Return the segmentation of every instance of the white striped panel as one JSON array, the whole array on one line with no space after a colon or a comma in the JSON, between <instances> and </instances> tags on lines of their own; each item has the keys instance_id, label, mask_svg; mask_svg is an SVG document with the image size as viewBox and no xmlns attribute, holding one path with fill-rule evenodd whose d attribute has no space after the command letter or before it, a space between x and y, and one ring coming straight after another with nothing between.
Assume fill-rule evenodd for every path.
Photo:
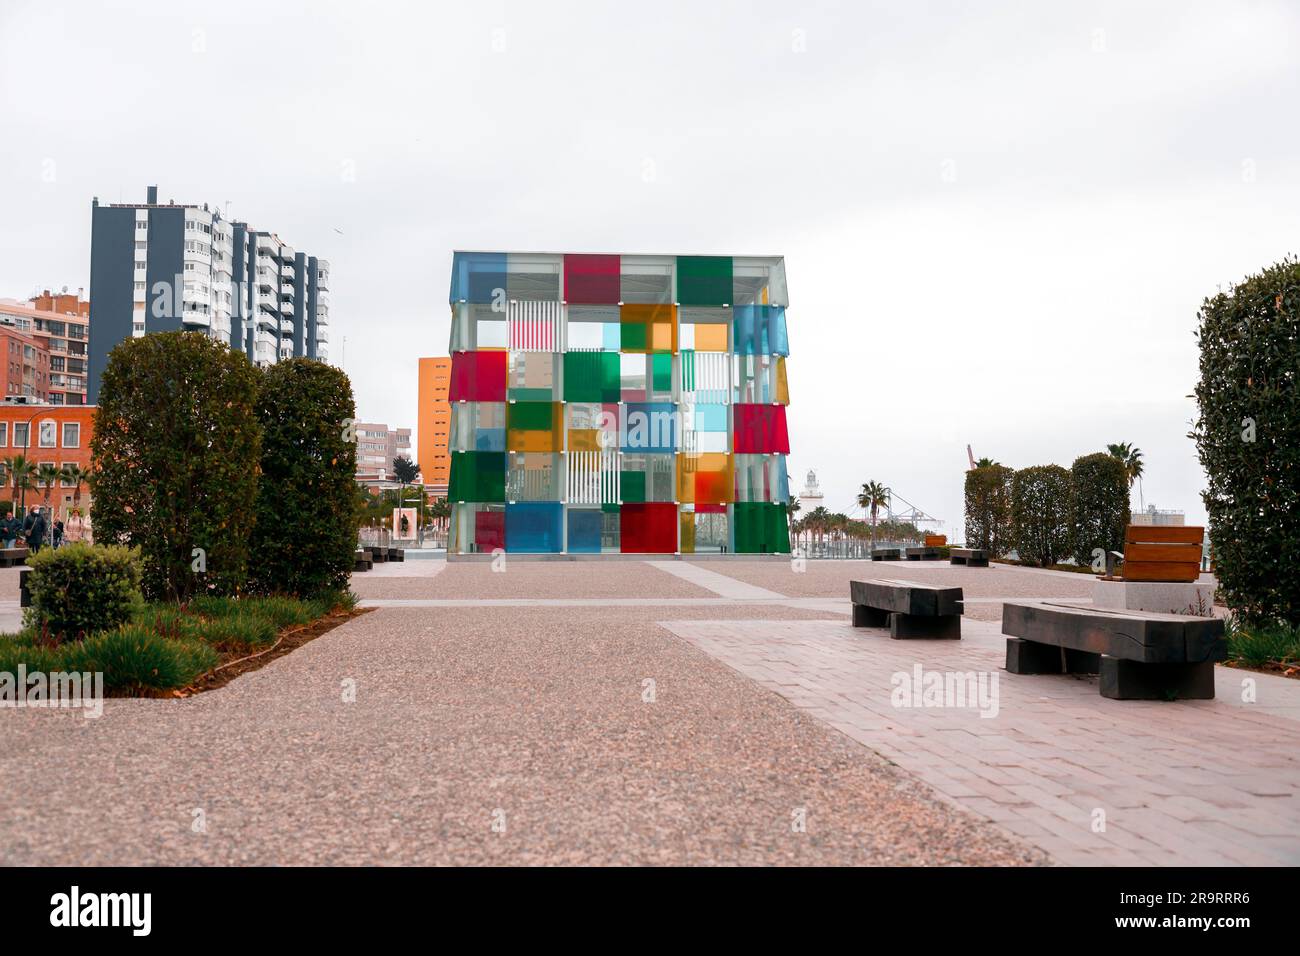
<instances>
[{"instance_id":1,"label":"white striped panel","mask_svg":"<svg viewBox=\"0 0 1300 956\"><path fill-rule=\"evenodd\" d=\"M510 300L507 305L507 339L509 348L518 351L554 352L563 351L564 328L562 307L560 303L551 301L524 301Z\"/></svg>"},{"instance_id":2,"label":"white striped panel","mask_svg":"<svg viewBox=\"0 0 1300 956\"><path fill-rule=\"evenodd\" d=\"M567 499L570 504L600 505L618 503L620 477L617 452L605 451L576 451L568 453L567 490Z\"/></svg>"},{"instance_id":3,"label":"white striped panel","mask_svg":"<svg viewBox=\"0 0 1300 956\"><path fill-rule=\"evenodd\" d=\"M683 391L683 400L700 404L731 404L730 371L730 357L727 353L715 352L695 352L690 355L693 362L693 392ZM685 352L681 358L686 361Z\"/></svg>"}]
</instances>

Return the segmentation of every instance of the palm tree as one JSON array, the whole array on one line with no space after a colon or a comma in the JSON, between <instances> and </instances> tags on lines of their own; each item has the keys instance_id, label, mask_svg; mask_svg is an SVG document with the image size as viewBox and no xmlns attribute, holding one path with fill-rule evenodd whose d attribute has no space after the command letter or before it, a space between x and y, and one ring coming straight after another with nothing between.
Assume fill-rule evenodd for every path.
<instances>
[{"instance_id":1,"label":"palm tree","mask_svg":"<svg viewBox=\"0 0 1300 956\"><path fill-rule=\"evenodd\" d=\"M73 507L78 509L80 505L82 485L88 480L87 472L75 463L64 464L61 470L60 480L66 484L73 486Z\"/></svg>"},{"instance_id":2,"label":"palm tree","mask_svg":"<svg viewBox=\"0 0 1300 956\"><path fill-rule=\"evenodd\" d=\"M1135 481L1139 483L1140 510L1144 509L1144 496L1142 490L1141 479L1144 468L1142 451L1129 443L1124 443L1107 444L1107 450L1111 456L1119 459L1124 466L1130 489Z\"/></svg>"},{"instance_id":3,"label":"palm tree","mask_svg":"<svg viewBox=\"0 0 1300 956\"><path fill-rule=\"evenodd\" d=\"M36 473L36 480L39 487L43 489L43 506L49 508L51 494L54 486L62 476L62 470L58 466L48 463L43 463L38 466Z\"/></svg>"},{"instance_id":4,"label":"palm tree","mask_svg":"<svg viewBox=\"0 0 1300 956\"><path fill-rule=\"evenodd\" d=\"M830 514L823 506L819 506L810 512L805 521L805 523L812 535L815 541L820 541L821 537L824 533L830 518Z\"/></svg>"},{"instance_id":5,"label":"palm tree","mask_svg":"<svg viewBox=\"0 0 1300 956\"><path fill-rule=\"evenodd\" d=\"M976 461L975 467L978 468L998 466L1000 463L988 457L982 457Z\"/></svg>"},{"instance_id":6,"label":"palm tree","mask_svg":"<svg viewBox=\"0 0 1300 956\"><path fill-rule=\"evenodd\" d=\"M36 472L36 466L24 456L20 454L4 460L5 472L12 477L14 490L20 493L20 510L25 518L25 495L27 490L33 487L33 477Z\"/></svg>"},{"instance_id":7,"label":"palm tree","mask_svg":"<svg viewBox=\"0 0 1300 956\"><path fill-rule=\"evenodd\" d=\"M881 507L888 507L890 499L890 489L875 481L870 481L863 484L861 492L856 499L859 506L870 513L872 525L871 545L874 551L876 540L876 531L878 512Z\"/></svg>"}]
</instances>

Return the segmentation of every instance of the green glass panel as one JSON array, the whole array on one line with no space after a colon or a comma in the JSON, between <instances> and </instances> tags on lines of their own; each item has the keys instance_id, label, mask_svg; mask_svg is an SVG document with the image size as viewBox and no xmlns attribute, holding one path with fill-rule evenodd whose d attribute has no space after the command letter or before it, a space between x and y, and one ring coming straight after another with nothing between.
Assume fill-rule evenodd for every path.
<instances>
[{"instance_id":1,"label":"green glass panel","mask_svg":"<svg viewBox=\"0 0 1300 956\"><path fill-rule=\"evenodd\" d=\"M677 275L677 301L683 306L721 306L731 304L733 289L733 265L731 257L679 256L676 261Z\"/></svg>"},{"instance_id":2,"label":"green glass panel","mask_svg":"<svg viewBox=\"0 0 1300 956\"><path fill-rule=\"evenodd\" d=\"M651 356L652 368L652 389L657 392L671 391L672 385L672 355L668 353L656 353Z\"/></svg>"},{"instance_id":3,"label":"green glass panel","mask_svg":"<svg viewBox=\"0 0 1300 956\"><path fill-rule=\"evenodd\" d=\"M555 426L555 405L549 402L516 402L507 406L507 428L514 430L552 430Z\"/></svg>"},{"instance_id":4,"label":"green glass panel","mask_svg":"<svg viewBox=\"0 0 1300 956\"><path fill-rule=\"evenodd\" d=\"M448 496L451 501L464 502L505 502L505 454L501 452L470 451L453 453L452 457Z\"/></svg>"},{"instance_id":5,"label":"green glass panel","mask_svg":"<svg viewBox=\"0 0 1300 956\"><path fill-rule=\"evenodd\" d=\"M740 553L790 553L786 504L763 502L739 502L733 505L735 537L735 552Z\"/></svg>"},{"instance_id":6,"label":"green glass panel","mask_svg":"<svg viewBox=\"0 0 1300 956\"><path fill-rule=\"evenodd\" d=\"M509 388L508 398L517 402L551 402L553 397L551 388L526 388Z\"/></svg>"},{"instance_id":7,"label":"green glass panel","mask_svg":"<svg viewBox=\"0 0 1300 956\"><path fill-rule=\"evenodd\" d=\"M646 475L644 471L632 471L622 470L621 475L621 485L620 496L623 502L642 503L646 502Z\"/></svg>"},{"instance_id":8,"label":"green glass panel","mask_svg":"<svg viewBox=\"0 0 1300 956\"><path fill-rule=\"evenodd\" d=\"M621 331L621 346L624 351L635 352L644 352L647 347L648 335L645 323L627 322L622 324Z\"/></svg>"},{"instance_id":9,"label":"green glass panel","mask_svg":"<svg viewBox=\"0 0 1300 956\"><path fill-rule=\"evenodd\" d=\"M564 400L571 402L617 402L620 398L620 352L567 352L564 356Z\"/></svg>"},{"instance_id":10,"label":"green glass panel","mask_svg":"<svg viewBox=\"0 0 1300 956\"><path fill-rule=\"evenodd\" d=\"M602 512L617 514L620 512L620 505L616 503L603 503L601 507Z\"/></svg>"}]
</instances>

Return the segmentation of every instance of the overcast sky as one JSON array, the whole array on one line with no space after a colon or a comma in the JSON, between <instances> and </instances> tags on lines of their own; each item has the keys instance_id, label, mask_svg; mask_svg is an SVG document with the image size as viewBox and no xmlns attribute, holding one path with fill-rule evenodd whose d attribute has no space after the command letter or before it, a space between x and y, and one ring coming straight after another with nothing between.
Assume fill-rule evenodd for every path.
<instances>
[{"instance_id":1,"label":"overcast sky","mask_svg":"<svg viewBox=\"0 0 1300 956\"><path fill-rule=\"evenodd\" d=\"M785 255L789 286L792 491L816 468L832 510L849 510L861 482L877 479L957 531L967 446L1012 466L1070 462L1113 441L1132 441L1146 452L1145 500L1203 521L1202 474L1186 432L1195 413L1195 313L1203 297L1300 247L1300 12L1284 3L671 3L221 3L0 3L0 296L25 296L41 286L89 286L90 201L140 201L155 182L163 201L210 203L332 263L331 355L353 378L361 418L415 427L417 356L447 354L450 250L474 249Z\"/></svg>"}]
</instances>

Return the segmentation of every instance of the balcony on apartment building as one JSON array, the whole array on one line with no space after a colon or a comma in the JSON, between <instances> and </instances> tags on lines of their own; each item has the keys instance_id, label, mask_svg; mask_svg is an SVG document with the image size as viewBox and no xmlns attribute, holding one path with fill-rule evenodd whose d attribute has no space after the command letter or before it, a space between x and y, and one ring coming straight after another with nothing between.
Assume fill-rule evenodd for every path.
<instances>
[{"instance_id":1,"label":"balcony on apartment building","mask_svg":"<svg viewBox=\"0 0 1300 956\"><path fill-rule=\"evenodd\" d=\"M293 321L289 319L282 319L279 323L279 329L282 334L292 335L295 330L295 325Z\"/></svg>"},{"instance_id":2,"label":"balcony on apartment building","mask_svg":"<svg viewBox=\"0 0 1300 956\"><path fill-rule=\"evenodd\" d=\"M281 280L292 283L296 275L294 268L288 265L284 265L281 270Z\"/></svg>"},{"instance_id":3,"label":"balcony on apartment building","mask_svg":"<svg viewBox=\"0 0 1300 956\"><path fill-rule=\"evenodd\" d=\"M317 342L326 343L329 341L329 331L327 327L322 327L318 324L315 335Z\"/></svg>"}]
</instances>

